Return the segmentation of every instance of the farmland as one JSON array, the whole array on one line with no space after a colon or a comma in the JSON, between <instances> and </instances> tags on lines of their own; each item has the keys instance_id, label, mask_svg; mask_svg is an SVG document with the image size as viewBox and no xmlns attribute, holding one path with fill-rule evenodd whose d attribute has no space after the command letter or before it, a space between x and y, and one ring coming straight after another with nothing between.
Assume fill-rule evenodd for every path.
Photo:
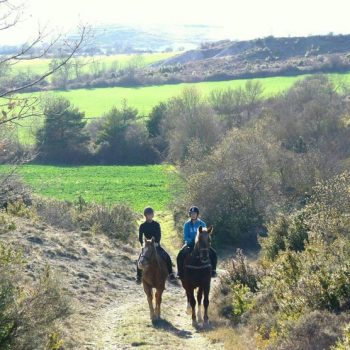
<instances>
[{"instance_id":1,"label":"farmland","mask_svg":"<svg viewBox=\"0 0 350 350\"><path fill-rule=\"evenodd\" d=\"M167 208L171 197L168 187L172 172L172 167L160 165L152 166L91 166L71 167L49 166L28 165L20 168L19 173L23 178L33 189L35 193L52 198L74 201L81 195L86 201L93 201L101 203L110 204L121 202L127 203L131 205L134 210L141 211L146 205L151 205L157 210L163 210ZM4 171L4 165L0 169Z\"/></svg>"},{"instance_id":2,"label":"farmland","mask_svg":"<svg viewBox=\"0 0 350 350\"><path fill-rule=\"evenodd\" d=\"M70 100L75 106L84 111L87 117L95 117L100 116L114 106L120 106L123 100L127 100L128 104L138 109L140 113L146 114L158 103L180 94L185 87L196 86L203 95L208 95L213 89L221 89L229 87L236 88L245 84L247 80L234 80L232 81L206 82L194 83L173 84L142 87L134 87L130 88L122 87L103 88L93 89L80 89L65 91L59 91L51 92L48 94L60 95ZM255 79L252 81L260 81L263 85L266 96L270 96L287 89L296 81L304 76L298 77L278 77Z\"/></svg>"},{"instance_id":3,"label":"farmland","mask_svg":"<svg viewBox=\"0 0 350 350\"><path fill-rule=\"evenodd\" d=\"M62 96L70 100L72 104L84 112L87 118L98 118L109 110L114 106L119 107L122 105L123 101L127 101L128 105L137 108L141 116L148 114L155 105L172 97L179 95L184 88L192 86L196 87L204 96L208 96L210 92L216 89L232 88L236 88L244 85L248 80L239 80L212 82L189 83L140 87L120 87L89 89L78 89L66 91L53 91L44 93L22 94L22 96L39 96L41 100L51 96ZM295 82L307 76L298 76L294 77L274 77L255 79L252 80L261 82L264 89L264 93L266 97L274 95L289 89ZM34 121L30 119L23 122L19 129L19 133L21 141L32 142L33 138L32 131L40 124L40 120ZM350 73L345 74L328 74L332 79L340 81L347 84L350 82Z\"/></svg>"},{"instance_id":4,"label":"farmland","mask_svg":"<svg viewBox=\"0 0 350 350\"><path fill-rule=\"evenodd\" d=\"M177 52L171 52L167 53L159 53L137 54L121 54L108 56L80 57L76 57L81 67L83 72L91 72L94 66L98 68L102 67L107 69L113 67L122 68L133 62L137 63L141 66L146 66L150 64L173 56L177 54ZM14 65L12 71L13 73L20 72L31 72L35 74L42 74L48 71L51 60L50 58L40 58L42 59L27 60L23 60Z\"/></svg>"}]
</instances>

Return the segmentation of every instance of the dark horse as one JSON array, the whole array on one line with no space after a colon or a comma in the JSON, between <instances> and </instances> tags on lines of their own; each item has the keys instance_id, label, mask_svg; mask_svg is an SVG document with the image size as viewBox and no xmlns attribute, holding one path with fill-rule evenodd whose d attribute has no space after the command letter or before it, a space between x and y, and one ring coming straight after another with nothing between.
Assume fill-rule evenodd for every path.
<instances>
[{"instance_id":1,"label":"dark horse","mask_svg":"<svg viewBox=\"0 0 350 350\"><path fill-rule=\"evenodd\" d=\"M211 226L207 228L200 226L198 229L193 252L185 254L184 263L184 276L181 280L183 287L186 291L188 304L187 307L192 309L192 324L196 326L198 316L198 322L203 322L201 311L201 306L203 295L204 293L204 326L209 324L208 312L210 287L211 281L211 266L209 254L210 242L211 241L210 236L213 230ZM198 308L198 313L196 318L195 308L196 304L194 294L194 290L198 288L197 296Z\"/></svg>"},{"instance_id":2,"label":"dark horse","mask_svg":"<svg viewBox=\"0 0 350 350\"><path fill-rule=\"evenodd\" d=\"M145 240L144 246L138 263L139 268L143 270L142 278L143 286L145 293L146 293L149 306L151 320L156 321L160 319L161 312L161 308L162 294L165 289L165 283L168 276L168 272L167 265L164 259L163 260L157 251L157 244L153 238L150 240ZM153 289L156 289L155 298L156 299L155 308L153 305Z\"/></svg>"}]
</instances>

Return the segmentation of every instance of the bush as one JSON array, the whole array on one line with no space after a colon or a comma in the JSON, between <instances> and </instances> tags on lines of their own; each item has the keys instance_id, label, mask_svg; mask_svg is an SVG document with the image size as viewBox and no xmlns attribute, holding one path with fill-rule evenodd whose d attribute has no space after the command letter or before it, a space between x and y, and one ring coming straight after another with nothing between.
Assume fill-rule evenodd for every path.
<instances>
[{"instance_id":1,"label":"bush","mask_svg":"<svg viewBox=\"0 0 350 350\"><path fill-rule=\"evenodd\" d=\"M81 227L91 229L99 233L103 233L114 239L120 239L126 241L130 239L136 231L136 215L130 208L122 204L118 204L111 207L108 207L96 204L90 204L83 212L79 214L77 219Z\"/></svg>"},{"instance_id":2,"label":"bush","mask_svg":"<svg viewBox=\"0 0 350 350\"><path fill-rule=\"evenodd\" d=\"M8 208L11 203L19 202L19 201L26 205L30 205L32 201L31 192L28 186L16 175L14 170L11 169L7 172L0 174L0 209L4 208Z\"/></svg>"},{"instance_id":3,"label":"bush","mask_svg":"<svg viewBox=\"0 0 350 350\"><path fill-rule=\"evenodd\" d=\"M308 240L308 232L309 230L305 221L305 211L300 211L295 214L290 216L281 214L277 218L275 222L268 225L268 238L259 239L261 244L266 258L273 260L277 257L280 251L291 250L296 251L300 251L304 250L305 244Z\"/></svg>"},{"instance_id":4,"label":"bush","mask_svg":"<svg viewBox=\"0 0 350 350\"><path fill-rule=\"evenodd\" d=\"M261 239L263 251L257 268L253 269L247 265L243 257L237 254L239 260L228 269L228 273L220 279L219 292L215 299L221 313L235 321L240 322L255 331L259 340L269 349L329 349L340 336L342 327L349 322L350 314L350 247L348 218L350 214L349 199L350 177L347 172L324 182L319 183L314 189L309 202L302 210L279 216L273 224L269 225L269 237Z\"/></svg>"},{"instance_id":5,"label":"bush","mask_svg":"<svg viewBox=\"0 0 350 350\"><path fill-rule=\"evenodd\" d=\"M77 201L73 203L66 201L61 201L50 199L37 198L34 203L37 214L41 219L50 225L68 230L80 229L85 230L91 230L96 233L102 233L114 239L120 239L126 241L136 232L137 218L135 213L127 206L123 204L117 204L111 207L106 206L94 203L87 203L81 196Z\"/></svg>"},{"instance_id":6,"label":"bush","mask_svg":"<svg viewBox=\"0 0 350 350\"><path fill-rule=\"evenodd\" d=\"M259 289L259 283L264 273L259 268L253 267L247 263L246 258L241 249L237 249L236 258L231 260L231 262L225 266L226 270L226 273L220 277L219 284L215 290L215 295L214 300L219 310L219 314L229 318L233 317L237 321L244 312L248 311L251 305L252 294L257 292Z\"/></svg>"},{"instance_id":7,"label":"bush","mask_svg":"<svg viewBox=\"0 0 350 350\"><path fill-rule=\"evenodd\" d=\"M314 311L304 315L296 321L291 320L287 327L286 332L287 334L285 338L272 346L268 347L269 350L320 350L329 349L341 335L341 330L343 327L345 321L349 319L350 315L345 315L340 317L327 311ZM349 348L343 348L344 350Z\"/></svg>"},{"instance_id":8,"label":"bush","mask_svg":"<svg viewBox=\"0 0 350 350\"><path fill-rule=\"evenodd\" d=\"M137 121L138 111L124 104L121 109L113 108L101 119L89 126L89 130L93 131L95 137L94 142L95 152L94 159L101 164L153 164L159 162L159 154L150 142L148 132L145 125Z\"/></svg>"},{"instance_id":9,"label":"bush","mask_svg":"<svg viewBox=\"0 0 350 350\"><path fill-rule=\"evenodd\" d=\"M249 130L232 129L209 157L199 156L198 160L192 155L182 167L187 187L186 200L189 205L193 203L200 206L204 218L209 222L220 228L214 237L215 241L220 244L231 243L248 245L252 248L257 246L257 231L261 229L265 217L273 210L272 203L276 196L274 188L278 185L276 178L270 176L269 170L273 161L270 155L273 146L269 144L269 141Z\"/></svg>"},{"instance_id":10,"label":"bush","mask_svg":"<svg viewBox=\"0 0 350 350\"><path fill-rule=\"evenodd\" d=\"M342 339L337 341L336 345L333 348L332 346L332 350L348 350L350 347L350 323L349 323L344 327L344 331Z\"/></svg>"},{"instance_id":11,"label":"bush","mask_svg":"<svg viewBox=\"0 0 350 350\"><path fill-rule=\"evenodd\" d=\"M61 282L53 278L51 271L47 268L36 283L29 283L26 279L23 269L24 265L24 261L21 254L10 247L6 247L0 243L0 349L22 349L35 350L46 349L50 339L55 332L57 334L58 324L67 317L70 313L69 301L62 291Z\"/></svg>"},{"instance_id":12,"label":"bush","mask_svg":"<svg viewBox=\"0 0 350 350\"><path fill-rule=\"evenodd\" d=\"M38 216L45 222L50 225L67 230L75 230L78 226L75 220L75 209L72 203L65 201L60 201L53 199L40 198L36 198L34 202L34 207L36 211Z\"/></svg>"}]
</instances>

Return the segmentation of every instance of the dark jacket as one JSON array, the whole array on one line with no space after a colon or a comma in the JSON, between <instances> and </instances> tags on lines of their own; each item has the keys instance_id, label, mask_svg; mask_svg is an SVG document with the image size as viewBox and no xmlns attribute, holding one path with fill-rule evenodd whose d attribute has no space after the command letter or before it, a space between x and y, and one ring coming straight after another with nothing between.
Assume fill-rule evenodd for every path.
<instances>
[{"instance_id":1,"label":"dark jacket","mask_svg":"<svg viewBox=\"0 0 350 350\"><path fill-rule=\"evenodd\" d=\"M161 230L159 222L153 221L150 223L146 221L140 225L139 230L139 241L143 246L143 242L144 236L146 239L150 239L153 237L155 238L155 242L160 244L161 236Z\"/></svg>"}]
</instances>

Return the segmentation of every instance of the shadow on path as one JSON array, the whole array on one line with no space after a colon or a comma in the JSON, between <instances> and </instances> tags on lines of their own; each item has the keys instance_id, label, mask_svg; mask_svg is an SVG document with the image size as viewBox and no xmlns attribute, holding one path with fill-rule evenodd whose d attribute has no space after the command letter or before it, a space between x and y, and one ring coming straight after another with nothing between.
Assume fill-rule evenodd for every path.
<instances>
[{"instance_id":1,"label":"shadow on path","mask_svg":"<svg viewBox=\"0 0 350 350\"><path fill-rule=\"evenodd\" d=\"M192 337L192 333L189 331L184 330L176 327L170 322L166 320L162 319L161 320L153 321L152 323L155 329L161 329L171 333L181 338L183 338L187 339Z\"/></svg>"}]
</instances>

